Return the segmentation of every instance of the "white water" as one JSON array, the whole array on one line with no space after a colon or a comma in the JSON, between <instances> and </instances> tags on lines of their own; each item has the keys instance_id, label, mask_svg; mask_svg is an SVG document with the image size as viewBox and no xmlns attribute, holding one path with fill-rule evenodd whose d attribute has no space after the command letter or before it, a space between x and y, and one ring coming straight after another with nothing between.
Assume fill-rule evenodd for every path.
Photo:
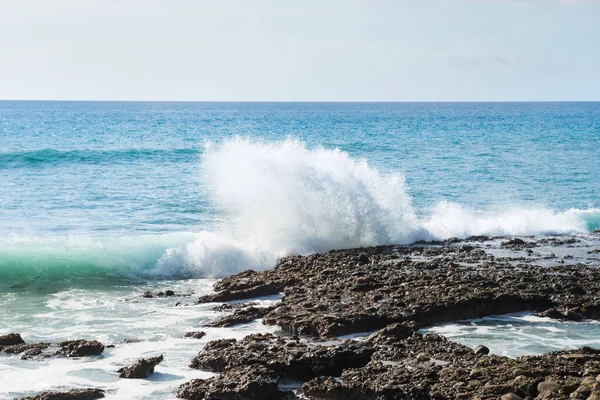
<instances>
[{"instance_id":1,"label":"white water","mask_svg":"<svg viewBox=\"0 0 600 400\"><path fill-rule=\"evenodd\" d=\"M210 310L215 304L194 305L197 296L211 292L212 280L200 280L155 282L142 285L92 289L68 289L22 296L0 293L0 335L18 331L26 342L53 341L82 338L99 340L105 344L114 344L115 348L107 348L101 356L69 359L20 360L19 356L0 355L0 399L5 400L52 390L58 391L81 387L93 387L107 390L107 399L163 400L175 399L174 391L181 384L195 378L208 378L214 374L188 368L190 361L208 341L224 338L242 338L251 333L264 332L277 332L278 328L261 325L259 321L231 328L209 328L204 326L225 313ZM117 370L141 358L160 355L165 358L148 380L118 378ZM139 296L146 290L158 291L166 288L182 293L195 292L195 296L145 299ZM206 331L206 336L201 339L183 339L186 331ZM264 305L274 304L275 297L259 301ZM140 342L123 343L124 340ZM179 301L185 305L176 306Z\"/></svg>"},{"instance_id":2,"label":"white water","mask_svg":"<svg viewBox=\"0 0 600 400\"><path fill-rule=\"evenodd\" d=\"M560 350L570 350L588 346L596 348L600 347L600 339L598 335L600 328L600 322L596 321L577 322L559 321L548 318L536 317L528 313L519 313L510 315L492 316L474 320L457 322L434 327L423 330L425 332L441 334L449 339L474 348L480 344L485 345L490 349L491 353L511 357L540 354Z\"/></svg>"}]
</instances>

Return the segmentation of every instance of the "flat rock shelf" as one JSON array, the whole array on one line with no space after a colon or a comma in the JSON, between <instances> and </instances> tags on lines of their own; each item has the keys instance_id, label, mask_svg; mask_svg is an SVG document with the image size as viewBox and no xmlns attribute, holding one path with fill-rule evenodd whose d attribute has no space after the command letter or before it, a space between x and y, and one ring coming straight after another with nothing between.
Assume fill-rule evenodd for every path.
<instances>
[{"instance_id":1,"label":"flat rock shelf","mask_svg":"<svg viewBox=\"0 0 600 400\"><path fill-rule=\"evenodd\" d=\"M563 236L539 238L472 237L468 239L400 246L387 246L335 251L307 256L295 256L282 259L274 269L262 272L246 271L218 281L214 293L200 298L199 303L237 301L283 292L281 304L254 315L266 324L281 326L282 335L262 334L250 335L241 340L225 339L210 342L191 362L190 367L220 373L211 379L190 381L178 389L178 397L189 399L378 399L600 399L600 350L590 348L511 358L490 354L484 342L475 349L450 341L441 335L418 333L419 329L453 321L531 310L539 316L575 321L600 318L600 268L596 233L591 237ZM296 389L290 389L289 382L296 382ZM237 309L236 313L241 317L246 313Z\"/></svg>"}]
</instances>

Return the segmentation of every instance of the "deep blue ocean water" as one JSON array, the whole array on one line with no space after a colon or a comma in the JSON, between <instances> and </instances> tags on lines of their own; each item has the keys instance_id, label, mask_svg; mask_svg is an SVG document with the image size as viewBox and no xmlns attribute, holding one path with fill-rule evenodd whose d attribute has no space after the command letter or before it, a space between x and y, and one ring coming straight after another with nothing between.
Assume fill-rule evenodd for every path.
<instances>
[{"instance_id":1,"label":"deep blue ocean water","mask_svg":"<svg viewBox=\"0 0 600 400\"><path fill-rule=\"evenodd\" d=\"M144 103L96 102L0 102L0 335L19 331L27 342L86 338L116 345L94 359L23 361L17 356L0 356L0 399L33 395L42 391L91 386L106 389L110 399L173 400L175 387L192 378L207 378L210 374L188 368L189 361L208 340L243 337L249 333L278 331L257 322L232 328L209 328L204 325L222 315L207 305L191 304L193 297L142 299L142 292L171 289L178 293L209 293L214 278L250 268L271 268L280 256L352 247L476 235L522 235L575 234L585 243L598 243L598 235L589 232L600 227L600 103ZM513 356L587 345L598 346L597 324L574 324L515 316L491 320L452 324L433 329L469 345L488 343L495 353ZM140 357L166 356L150 380L120 380L114 371ZM201 340L186 340L182 335L201 326L208 335Z\"/></svg>"}]
</instances>

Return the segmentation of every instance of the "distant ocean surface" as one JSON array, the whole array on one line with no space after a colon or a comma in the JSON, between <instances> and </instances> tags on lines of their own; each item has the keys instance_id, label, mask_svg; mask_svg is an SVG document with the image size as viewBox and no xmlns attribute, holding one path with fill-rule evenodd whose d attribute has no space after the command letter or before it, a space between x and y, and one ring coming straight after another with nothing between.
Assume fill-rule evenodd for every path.
<instances>
[{"instance_id":1,"label":"distant ocean surface","mask_svg":"<svg viewBox=\"0 0 600 400\"><path fill-rule=\"evenodd\" d=\"M146 290L168 287L209 291L211 279L251 268L271 268L280 256L352 247L482 235L541 235L557 233L586 234L600 227L600 103L156 103L134 102L1 102L0 107L0 334L17 331L34 340L64 339L83 336L110 342L133 338L153 342L151 347L118 347L107 352L107 361L82 375L75 361L46 361L54 367L51 376L41 363L24 376L22 362L0 360L0 395L15 396L56 386L84 386L89 378L97 385L117 390L117 398L171 398L173 385L202 373L183 368L198 348L180 341L184 332L212 314L206 308L193 317L167 301L150 303L122 302ZM120 385L111 373L114 364L153 350L166 352L168 374L158 375L155 386ZM230 334L266 330L274 328L254 326Z\"/></svg>"},{"instance_id":2,"label":"distant ocean surface","mask_svg":"<svg viewBox=\"0 0 600 400\"><path fill-rule=\"evenodd\" d=\"M52 260L74 267L155 275L189 277L224 275L248 266L269 266L275 256L347 247L480 234L535 234L553 232L584 232L600 227L600 103L155 103L133 102L15 102L0 102L0 276L29 274L22 270L53 269ZM238 265L221 265L210 256L230 262Z\"/></svg>"}]
</instances>

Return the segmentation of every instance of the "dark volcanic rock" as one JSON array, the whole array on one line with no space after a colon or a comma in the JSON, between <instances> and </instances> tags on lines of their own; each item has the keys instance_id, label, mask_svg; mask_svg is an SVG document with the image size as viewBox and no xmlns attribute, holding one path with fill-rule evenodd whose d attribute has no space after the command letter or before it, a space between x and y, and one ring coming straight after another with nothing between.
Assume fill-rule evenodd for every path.
<instances>
[{"instance_id":1,"label":"dark volcanic rock","mask_svg":"<svg viewBox=\"0 0 600 400\"><path fill-rule=\"evenodd\" d=\"M146 359L141 359L136 362L131 366L122 368L117 371L120 378L133 379L143 379L147 378L150 374L154 372L155 366L159 364L163 361L163 356L162 355Z\"/></svg>"},{"instance_id":2,"label":"dark volcanic rock","mask_svg":"<svg viewBox=\"0 0 600 400\"><path fill-rule=\"evenodd\" d=\"M189 296L189 294L187 295L183 295L177 294L172 290L167 290L165 291L161 291L154 293L150 291L145 292L140 296L143 298L167 297L179 296L180 297L185 296Z\"/></svg>"},{"instance_id":3,"label":"dark volcanic rock","mask_svg":"<svg viewBox=\"0 0 600 400\"><path fill-rule=\"evenodd\" d=\"M59 352L67 357L77 357L96 356L102 354L105 348L103 344L96 340L91 341L81 340L77 340L73 341L68 341L57 344L63 348Z\"/></svg>"},{"instance_id":4,"label":"dark volcanic rock","mask_svg":"<svg viewBox=\"0 0 600 400\"><path fill-rule=\"evenodd\" d=\"M490 349L486 346L482 345L478 345L480 346L477 346L474 352L477 354L487 355L490 353Z\"/></svg>"},{"instance_id":5,"label":"dark volcanic rock","mask_svg":"<svg viewBox=\"0 0 600 400\"><path fill-rule=\"evenodd\" d=\"M204 302L249 298L267 292L283 291L284 296L280 305L267 313L263 319L264 323L277 325L287 332L309 338L251 335L241 340L220 340L209 342L192 362L191 367L224 373L214 382L230 382L224 376L231 371L259 365L276 372L278 376L302 381L304 394L308 399L440 399L514 400L573 399L600 400L600 351L587 348L512 359L491 355L485 345L475 350L450 341L439 335L415 333L419 328L452 321L527 310L537 311L541 315L564 319L600 318L600 269L581 264L541 267L529 263L542 255L510 255L510 250L521 251L537 246L538 242L515 239L502 242L504 257L493 257L476 237L459 248L460 239L409 246L385 246L290 257L281 260L275 269L262 272L246 271L219 281L214 287L219 293L201 298ZM336 336L377 331L362 340L341 342ZM538 243L560 246L577 245L577 241L562 238ZM235 306L240 315L250 308ZM597 260L591 257L586 261L597 266ZM235 377L229 385L236 387Z\"/></svg>"},{"instance_id":6,"label":"dark volcanic rock","mask_svg":"<svg viewBox=\"0 0 600 400\"><path fill-rule=\"evenodd\" d=\"M310 345L296 338L285 338L267 334L257 334L248 336L239 342L234 339L223 339L210 342L204 348L192 361L190 367L217 372L226 371L235 367L258 364L267 366L278 372L282 377L300 380L304 380L323 375L339 375L343 369L362 366L369 362L374 351L373 346L347 341L331 346Z\"/></svg>"},{"instance_id":7,"label":"dark volcanic rock","mask_svg":"<svg viewBox=\"0 0 600 400\"><path fill-rule=\"evenodd\" d=\"M205 332L201 331L198 331L194 332L189 332L185 333L184 337L187 338L198 339L202 339L206 334Z\"/></svg>"},{"instance_id":8,"label":"dark volcanic rock","mask_svg":"<svg viewBox=\"0 0 600 400\"><path fill-rule=\"evenodd\" d=\"M248 365L231 369L218 376L205 380L195 379L180 386L177 392L177 397L192 400L277 400L282 397L278 389L279 376L273 370L262 365Z\"/></svg>"},{"instance_id":9,"label":"dark volcanic rock","mask_svg":"<svg viewBox=\"0 0 600 400\"><path fill-rule=\"evenodd\" d=\"M212 310L215 311L234 311L238 309L251 307L252 306L256 306L259 304L256 302L241 302L239 303L225 303L218 306L213 307Z\"/></svg>"},{"instance_id":10,"label":"dark volcanic rock","mask_svg":"<svg viewBox=\"0 0 600 400\"><path fill-rule=\"evenodd\" d=\"M519 238L514 238L512 239L501 243L501 247L510 248L522 248L531 247L535 246L535 243L527 242Z\"/></svg>"},{"instance_id":11,"label":"dark volcanic rock","mask_svg":"<svg viewBox=\"0 0 600 400\"><path fill-rule=\"evenodd\" d=\"M229 327L240 324L247 323L252 321L263 317L276 307L254 307L252 306L247 308L240 308L235 310L233 314L223 317L215 321L210 324L211 327Z\"/></svg>"},{"instance_id":12,"label":"dark volcanic rock","mask_svg":"<svg viewBox=\"0 0 600 400\"><path fill-rule=\"evenodd\" d=\"M65 392L46 392L36 396L32 397L25 397L20 400L91 400L95 399L104 398L104 391L100 389L78 389Z\"/></svg>"},{"instance_id":13,"label":"dark volcanic rock","mask_svg":"<svg viewBox=\"0 0 600 400\"><path fill-rule=\"evenodd\" d=\"M24 343L7 346L0 346L0 353L11 354L20 354L22 359L30 359L42 357L45 358L58 356L73 357L81 357L96 356L102 354L105 348L103 344L96 340L88 341L82 339L55 343Z\"/></svg>"},{"instance_id":14,"label":"dark volcanic rock","mask_svg":"<svg viewBox=\"0 0 600 400\"><path fill-rule=\"evenodd\" d=\"M600 313L600 305L594 294L600 289L600 270L578 266L539 267L523 263L516 268L505 262L498 262L479 249L466 252L454 247L383 246L365 249L336 251L303 257L298 256L282 259L274 270L259 272L247 271L220 281L215 287L225 291L204 298L200 301L209 301L252 293L265 287L283 290L284 294L281 305L264 316L264 323L278 325L289 333L317 337L329 337L381 329L392 323L412 322L421 326L527 310L544 310L562 305L580 304L583 317L593 318ZM409 256L425 256L435 257L430 260L412 261ZM369 263L364 265L359 259L363 253L368 255Z\"/></svg>"},{"instance_id":15,"label":"dark volcanic rock","mask_svg":"<svg viewBox=\"0 0 600 400\"><path fill-rule=\"evenodd\" d=\"M570 308L562 306L560 307L555 307L539 312L535 313L536 316L571 321L579 322L584 320L585 318L582 314L582 310L577 307Z\"/></svg>"},{"instance_id":16,"label":"dark volcanic rock","mask_svg":"<svg viewBox=\"0 0 600 400\"><path fill-rule=\"evenodd\" d=\"M11 346L15 345L24 344L25 343L20 334L16 333L10 333L12 334L2 335L0 337L0 346Z\"/></svg>"},{"instance_id":17,"label":"dark volcanic rock","mask_svg":"<svg viewBox=\"0 0 600 400\"><path fill-rule=\"evenodd\" d=\"M220 302L225 302L266 296L278 294L281 292L281 286L274 284L261 284L259 285L238 290L230 290L228 289L218 293L201 297L198 301L199 303Z\"/></svg>"}]
</instances>

